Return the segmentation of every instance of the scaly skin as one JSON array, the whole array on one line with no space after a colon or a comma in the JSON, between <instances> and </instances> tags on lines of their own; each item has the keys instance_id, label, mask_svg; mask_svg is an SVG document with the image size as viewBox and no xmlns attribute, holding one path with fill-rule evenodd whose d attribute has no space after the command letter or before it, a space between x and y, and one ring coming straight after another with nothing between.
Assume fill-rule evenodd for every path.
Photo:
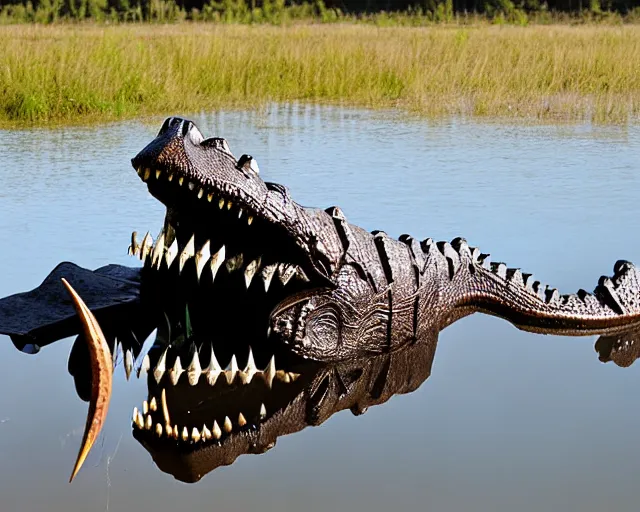
<instances>
[{"instance_id":1,"label":"scaly skin","mask_svg":"<svg viewBox=\"0 0 640 512\"><path fill-rule=\"evenodd\" d=\"M269 317L269 337L288 344L294 352L307 358L325 361L342 360L360 355L386 352L437 332L459 318L478 311L501 316L522 330L567 335L614 334L640 323L640 273L630 262L616 262L613 278L602 278L592 294L581 291L574 295L561 295L525 274L500 263L489 264L488 257L459 237L451 242L417 241L406 234L396 241L382 232L369 233L347 222L341 210L335 206L324 211L300 206L291 199L285 186L264 182L259 176L254 160L245 154L237 161L223 139L205 139L192 122L176 118L168 118L158 136L131 161L152 194L167 205L167 226L179 234L186 224L196 233L196 252L198 248L198 233L226 223L227 219L208 221L219 203L252 219L253 233L239 240L237 245L245 250L273 251L272 260L293 262L301 268L310 282L305 291L287 296L275 305ZM187 238L177 245L182 252ZM279 242L269 244L269 238Z\"/></svg>"}]
</instances>

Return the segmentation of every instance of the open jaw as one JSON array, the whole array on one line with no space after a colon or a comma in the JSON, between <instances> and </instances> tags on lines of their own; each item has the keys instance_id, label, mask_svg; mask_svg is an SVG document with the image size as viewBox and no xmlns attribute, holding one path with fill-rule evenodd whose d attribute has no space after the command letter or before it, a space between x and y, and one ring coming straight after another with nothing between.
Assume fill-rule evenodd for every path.
<instances>
[{"instance_id":1,"label":"open jaw","mask_svg":"<svg viewBox=\"0 0 640 512\"><path fill-rule=\"evenodd\" d=\"M312 295L332 285L312 254L304 249L308 233L297 225L296 213L302 208L295 205L290 216L287 209L269 208L270 204L290 201L282 186L262 182L255 159L245 154L236 161L224 139L214 138L205 140L193 123L177 118L168 118L157 137L132 160L133 165L153 196L167 206L164 224L155 241L148 232L140 241L133 232L129 253L140 257L147 272L155 276L161 285L155 292L161 296L183 297L190 307L190 321L195 331L215 323L214 333L216 338L266 340L272 333L270 327L274 311L299 307Z\"/></svg>"}]
</instances>

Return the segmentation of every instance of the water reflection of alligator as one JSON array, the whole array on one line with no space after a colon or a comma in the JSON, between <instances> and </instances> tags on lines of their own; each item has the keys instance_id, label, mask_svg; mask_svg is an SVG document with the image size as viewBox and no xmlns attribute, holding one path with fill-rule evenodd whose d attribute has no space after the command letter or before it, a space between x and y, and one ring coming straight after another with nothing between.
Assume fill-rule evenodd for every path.
<instances>
[{"instance_id":1,"label":"water reflection of alligator","mask_svg":"<svg viewBox=\"0 0 640 512\"><path fill-rule=\"evenodd\" d=\"M449 242L418 241L406 235L395 241L382 232L369 233L347 222L339 208L320 210L301 207L291 199L286 187L261 180L255 160L246 154L236 160L223 138L205 139L192 122L169 117L156 138L131 161L151 193L168 207L164 226L155 243L148 233L139 245L134 233L129 251L143 260L142 280L136 271L113 267L81 276L83 271L74 266L61 269L98 317L124 303L154 304L153 310L162 312L166 325L182 324L185 338L195 345L177 343L170 335L171 349L141 360L142 369L150 369L157 385L180 385L186 378L194 395L202 380L252 381L258 374L267 386L279 375L284 383L302 390L308 381L294 369L310 360L336 369L357 367L360 358L385 357L416 346L434 346L439 331L457 319L478 311L501 316L523 330L568 335L605 334L600 343L601 356L627 365L637 357L634 330L640 328L640 272L629 262L617 261L612 278L602 277L592 295L582 290L574 295L562 295L521 271L488 261L489 257L459 238ZM50 285L21 298L35 300L30 309L0 319L1 332L37 336L54 328L63 333L68 329L72 311L61 286ZM227 415L214 425L188 424L176 429L155 411L136 414L133 423L159 431L159 435L186 443L217 443L235 427ZM250 423L246 413L234 424L243 429ZM213 342L215 359L202 346ZM251 340L253 351L250 357L246 344L234 340ZM251 413L260 424L260 407ZM6 313L16 301L1 304ZM125 362L130 364L134 354L126 351ZM238 357L243 357L243 370L238 370ZM75 379L80 387L89 380ZM234 355L243 347L243 356Z\"/></svg>"}]
</instances>

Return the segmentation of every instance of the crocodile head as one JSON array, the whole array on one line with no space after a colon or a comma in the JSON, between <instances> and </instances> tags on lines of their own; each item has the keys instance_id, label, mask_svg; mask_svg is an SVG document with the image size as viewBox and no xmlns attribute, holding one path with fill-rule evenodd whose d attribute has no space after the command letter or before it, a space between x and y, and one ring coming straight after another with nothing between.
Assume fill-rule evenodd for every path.
<instances>
[{"instance_id":1,"label":"crocodile head","mask_svg":"<svg viewBox=\"0 0 640 512\"><path fill-rule=\"evenodd\" d=\"M173 117L165 121L156 138L132 159L132 164L152 195L167 206L163 229L155 241L147 234L139 245L134 234L130 251L142 258L146 270L159 278L162 286L158 294L182 295L196 304L191 310L191 320L194 330L203 325L211 325L212 316L216 321L215 336L222 339L242 338L283 341L304 357L316 359L336 359L354 355L355 347L348 353L337 353L334 347L323 352L315 342L315 353L305 351L311 340L323 336L326 300L338 286L344 249L331 216L324 211L300 206L292 200L285 186L261 180L257 162L250 156L233 157L226 140L219 138L205 138L191 121Z\"/></svg>"}]
</instances>

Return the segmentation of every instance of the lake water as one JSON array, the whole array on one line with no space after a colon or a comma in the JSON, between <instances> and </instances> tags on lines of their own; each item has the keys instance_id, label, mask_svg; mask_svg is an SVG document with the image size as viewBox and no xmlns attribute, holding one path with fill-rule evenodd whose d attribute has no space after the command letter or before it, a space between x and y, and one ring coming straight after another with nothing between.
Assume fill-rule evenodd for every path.
<instances>
[{"instance_id":1,"label":"lake water","mask_svg":"<svg viewBox=\"0 0 640 512\"><path fill-rule=\"evenodd\" d=\"M76 395L66 365L72 339L49 345L36 357L17 352L8 338L0 335L0 512L94 510L129 511L199 510L240 511L325 510L562 511L638 510L637 483L640 467L638 390L640 386L640 365L624 369L599 362L593 348L595 337L567 338L527 334L496 318L473 315L442 332L431 377L413 394L396 397L359 418L342 411L321 426L280 438L276 448L263 455L242 456L231 466L217 469L195 484L184 484L157 469L146 450L131 437L130 410L147 396L144 381L125 381L122 365L116 369L113 396L106 427L74 484L66 483L81 439L87 407ZM594 288L600 275L610 273L617 258L640 262L640 128L575 125L550 126L453 121L433 123L391 113L276 106L263 113L233 112L191 116L206 136L224 136L236 155L248 153L257 158L264 178L288 185L294 198L304 205L340 205L349 220L370 230L382 229L395 237L405 232L444 241L461 235L497 260L530 271L565 293ZM33 288L63 259L92 269L109 263L136 265L126 254L131 230L158 232L165 208L151 197L128 162L155 135L163 119L94 127L0 132L0 264L0 297Z\"/></svg>"}]
</instances>

